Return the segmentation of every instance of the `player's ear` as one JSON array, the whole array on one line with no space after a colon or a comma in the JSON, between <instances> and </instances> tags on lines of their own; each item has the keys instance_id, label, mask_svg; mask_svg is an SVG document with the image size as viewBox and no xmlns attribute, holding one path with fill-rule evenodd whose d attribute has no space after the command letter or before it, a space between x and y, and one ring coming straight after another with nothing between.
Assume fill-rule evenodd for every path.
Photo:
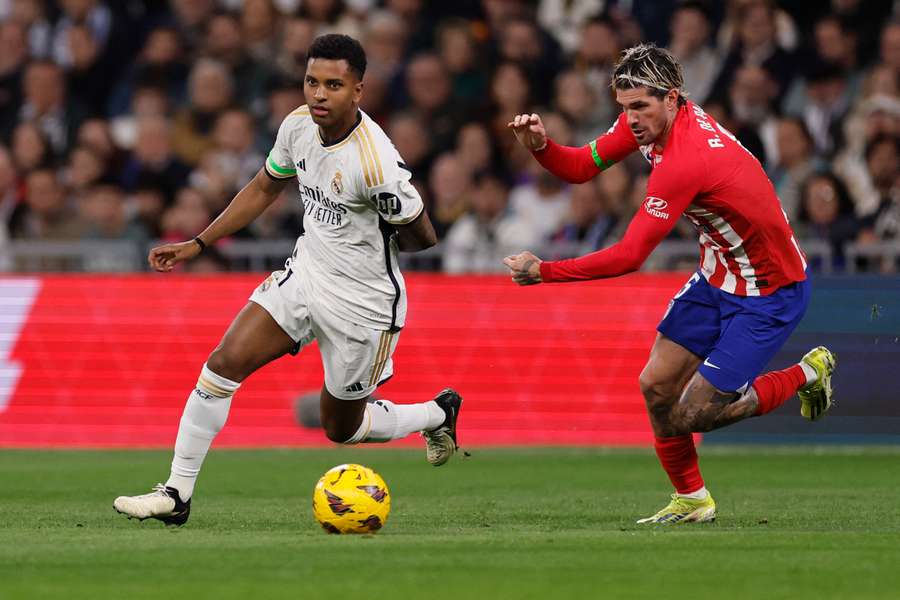
<instances>
[{"instance_id":1,"label":"player's ear","mask_svg":"<svg viewBox=\"0 0 900 600\"><path fill-rule=\"evenodd\" d=\"M356 82L353 92L354 100L357 104L360 102L364 85L362 80Z\"/></svg>"},{"instance_id":2,"label":"player's ear","mask_svg":"<svg viewBox=\"0 0 900 600\"><path fill-rule=\"evenodd\" d=\"M672 89L667 93L665 98L666 102L667 108L673 108L677 106L677 104L679 93L678 89Z\"/></svg>"}]
</instances>

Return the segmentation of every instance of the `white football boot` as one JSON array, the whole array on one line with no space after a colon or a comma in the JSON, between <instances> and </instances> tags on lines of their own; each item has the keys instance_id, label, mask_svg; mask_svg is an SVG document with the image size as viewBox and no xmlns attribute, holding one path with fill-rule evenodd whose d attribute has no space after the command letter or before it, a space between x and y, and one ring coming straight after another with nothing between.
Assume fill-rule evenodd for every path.
<instances>
[{"instance_id":1,"label":"white football boot","mask_svg":"<svg viewBox=\"0 0 900 600\"><path fill-rule=\"evenodd\" d=\"M175 488L167 487L163 484L157 484L151 493L135 496L119 496L114 501L113 506L116 511L125 515L130 519L135 518L141 520L154 517L169 526L180 526L185 524L189 517L191 500L182 503L178 492Z\"/></svg>"},{"instance_id":2,"label":"white football boot","mask_svg":"<svg viewBox=\"0 0 900 600\"><path fill-rule=\"evenodd\" d=\"M457 420L463 398L454 390L446 388L433 399L438 406L443 409L446 415L445 421L435 429L421 432L426 442L426 460L434 466L440 466L446 463L458 449L456 430Z\"/></svg>"}]
</instances>

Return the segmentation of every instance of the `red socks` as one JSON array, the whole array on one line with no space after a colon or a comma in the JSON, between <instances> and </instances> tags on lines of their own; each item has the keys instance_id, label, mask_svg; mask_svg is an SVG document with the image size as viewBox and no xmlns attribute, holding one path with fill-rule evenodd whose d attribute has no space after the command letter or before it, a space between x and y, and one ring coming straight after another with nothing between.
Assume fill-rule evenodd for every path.
<instances>
[{"instance_id":1,"label":"red socks","mask_svg":"<svg viewBox=\"0 0 900 600\"><path fill-rule=\"evenodd\" d=\"M806 376L799 364L784 370L769 372L757 378L752 385L756 392L759 404L756 416L763 415L777 408L796 393L806 382Z\"/></svg>"},{"instance_id":2,"label":"red socks","mask_svg":"<svg viewBox=\"0 0 900 600\"><path fill-rule=\"evenodd\" d=\"M676 490L680 494L690 494L705 486L700 472L697 455L692 434L672 437L656 437L654 446L659 460Z\"/></svg>"}]
</instances>

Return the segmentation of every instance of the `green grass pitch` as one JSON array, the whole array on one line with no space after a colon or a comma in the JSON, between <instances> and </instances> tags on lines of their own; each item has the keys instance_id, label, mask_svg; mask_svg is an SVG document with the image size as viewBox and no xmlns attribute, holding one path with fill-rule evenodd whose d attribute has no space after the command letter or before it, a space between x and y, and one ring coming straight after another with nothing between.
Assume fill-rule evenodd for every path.
<instances>
[{"instance_id":1,"label":"green grass pitch","mask_svg":"<svg viewBox=\"0 0 900 600\"><path fill-rule=\"evenodd\" d=\"M473 457L436 468L426 465L422 451L375 449L212 451L201 477L187 527L169 531L156 521L131 522L111 509L114 495L143 493L168 473L169 452L66 452L0 451L0 599L51 598L167 598L265 599L284 598L474 599L627 598L900 598L900 448L702 448L701 465L720 512L715 524L654 528L634 525L634 519L654 512L666 502L670 487L651 452L583 449L476 450ZM385 530L374 536L334 536L325 534L314 521L310 509L312 485L327 468L345 462L359 462L377 469L389 484L394 506Z\"/></svg>"}]
</instances>

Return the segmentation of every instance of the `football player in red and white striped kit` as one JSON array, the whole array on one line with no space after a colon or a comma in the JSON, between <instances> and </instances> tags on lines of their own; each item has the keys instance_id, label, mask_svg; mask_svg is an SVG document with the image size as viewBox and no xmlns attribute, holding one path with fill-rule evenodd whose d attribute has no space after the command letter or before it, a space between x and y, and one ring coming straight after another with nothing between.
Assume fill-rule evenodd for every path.
<instances>
[{"instance_id":1,"label":"football player in red and white striped kit","mask_svg":"<svg viewBox=\"0 0 900 600\"><path fill-rule=\"evenodd\" d=\"M626 50L614 70L612 84L623 111L608 132L581 148L560 146L548 138L538 114L517 114L509 124L517 138L546 169L570 183L583 183L638 149L652 166L644 201L619 243L573 260L543 261L528 251L505 259L514 282L524 285L611 278L636 271L683 214L693 223L699 234L700 266L669 305L639 381L655 436L656 454L675 488L670 504L641 523L701 522L715 520L716 506L702 479L692 435L770 412L799 391L802 416L814 420L825 414L832 404L831 378L836 357L823 346L811 350L799 363L785 370L759 375L802 318L811 295L805 260L772 185L759 162L728 131L685 96L681 66L668 51L647 43Z\"/></svg>"}]
</instances>

